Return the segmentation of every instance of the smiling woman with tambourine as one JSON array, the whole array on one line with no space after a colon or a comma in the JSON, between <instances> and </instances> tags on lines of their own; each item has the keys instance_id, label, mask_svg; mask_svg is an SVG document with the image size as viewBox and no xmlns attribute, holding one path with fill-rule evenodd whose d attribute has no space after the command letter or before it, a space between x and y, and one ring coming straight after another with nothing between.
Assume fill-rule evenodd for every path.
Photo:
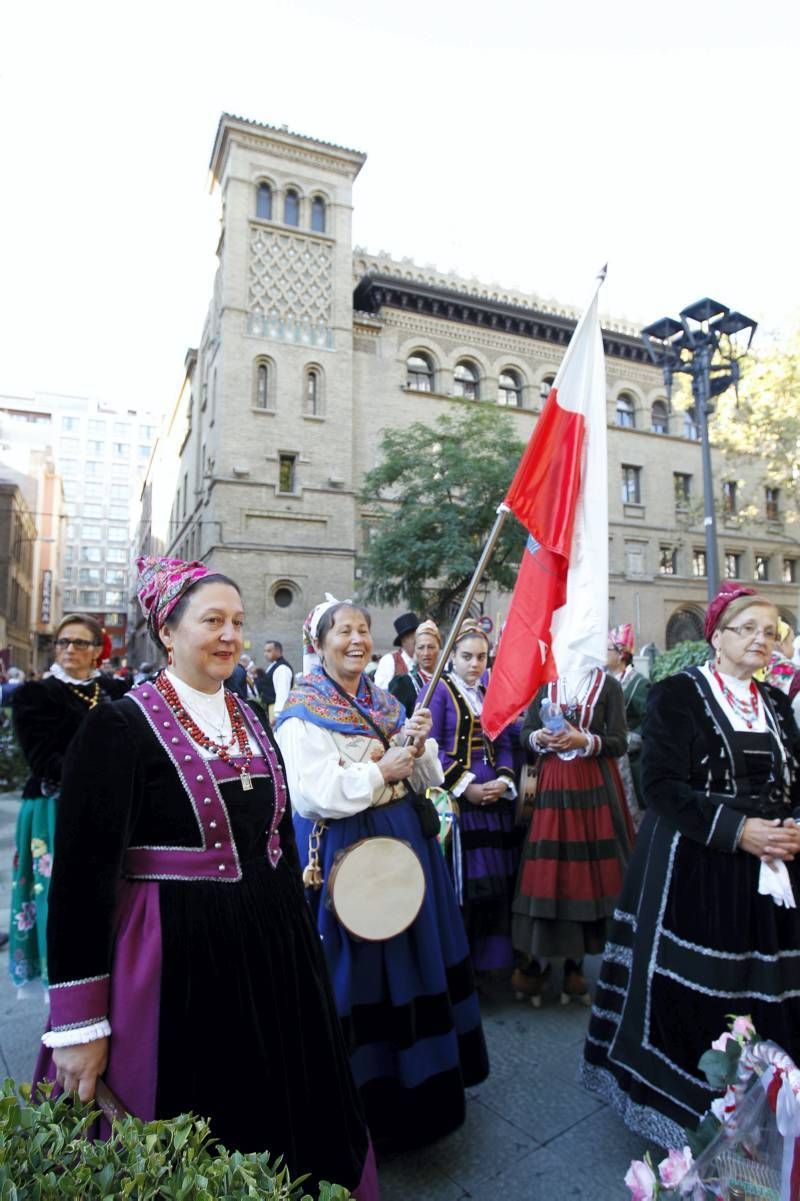
<instances>
[{"instance_id":1,"label":"smiling woman with tambourine","mask_svg":"<svg viewBox=\"0 0 800 1201\"><path fill-rule=\"evenodd\" d=\"M423 792L443 780L435 741L428 739L431 713L420 708L406 721L400 703L363 674L372 652L369 614L354 603L330 598L310 614L303 633L322 662L297 682L280 714L277 737L285 761L295 814L295 828L307 889L329 965L337 1005L373 1139L381 1146L409 1147L430 1141L460 1126L465 1114L465 1088L486 1078L488 1065L465 933L437 839L439 821Z\"/></svg>"}]
</instances>

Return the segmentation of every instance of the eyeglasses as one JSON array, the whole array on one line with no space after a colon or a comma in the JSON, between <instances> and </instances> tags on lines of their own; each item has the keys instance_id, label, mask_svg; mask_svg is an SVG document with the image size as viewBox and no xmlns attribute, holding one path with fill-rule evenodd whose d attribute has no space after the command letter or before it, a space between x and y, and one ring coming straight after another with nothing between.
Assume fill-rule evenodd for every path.
<instances>
[{"instance_id":1,"label":"eyeglasses","mask_svg":"<svg viewBox=\"0 0 800 1201\"><path fill-rule=\"evenodd\" d=\"M749 640L760 634L767 641L774 641L778 638L778 633L775 627L769 626L765 628L761 628L754 623L749 622L739 626L735 626L729 625L722 628L731 631L740 637Z\"/></svg>"},{"instance_id":2,"label":"eyeglasses","mask_svg":"<svg viewBox=\"0 0 800 1201\"><path fill-rule=\"evenodd\" d=\"M80 638L60 638L55 641L55 647L60 650L66 650L71 646L77 650L85 650L92 646L99 645L93 641Z\"/></svg>"}]
</instances>

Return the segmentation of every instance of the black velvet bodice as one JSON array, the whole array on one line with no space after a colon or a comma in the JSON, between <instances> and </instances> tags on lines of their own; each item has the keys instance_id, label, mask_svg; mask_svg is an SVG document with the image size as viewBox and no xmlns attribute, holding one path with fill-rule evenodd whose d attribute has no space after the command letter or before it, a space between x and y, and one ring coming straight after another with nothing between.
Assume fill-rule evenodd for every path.
<instances>
[{"instance_id":1,"label":"black velvet bodice","mask_svg":"<svg viewBox=\"0 0 800 1201\"><path fill-rule=\"evenodd\" d=\"M13 695L12 704L15 732L31 772L23 791L23 798L33 798L56 791L61 781L64 756L71 741L91 710L78 693L88 697L93 691L95 683L69 686L53 676L41 680L25 682ZM101 691L101 703L119 699L128 689L131 683L102 675L98 679Z\"/></svg>"}]
</instances>

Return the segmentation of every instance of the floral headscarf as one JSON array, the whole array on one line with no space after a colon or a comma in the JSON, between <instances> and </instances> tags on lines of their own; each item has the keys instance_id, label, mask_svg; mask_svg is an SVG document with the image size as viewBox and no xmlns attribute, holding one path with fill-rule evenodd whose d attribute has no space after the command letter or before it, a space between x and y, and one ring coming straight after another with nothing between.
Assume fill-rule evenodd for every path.
<instances>
[{"instance_id":1,"label":"floral headscarf","mask_svg":"<svg viewBox=\"0 0 800 1201\"><path fill-rule=\"evenodd\" d=\"M187 562L182 560L164 557L143 556L138 558L136 563L139 574L137 595L151 635L158 642L158 633L182 596L197 581L213 573L204 563L197 561Z\"/></svg>"}]
</instances>

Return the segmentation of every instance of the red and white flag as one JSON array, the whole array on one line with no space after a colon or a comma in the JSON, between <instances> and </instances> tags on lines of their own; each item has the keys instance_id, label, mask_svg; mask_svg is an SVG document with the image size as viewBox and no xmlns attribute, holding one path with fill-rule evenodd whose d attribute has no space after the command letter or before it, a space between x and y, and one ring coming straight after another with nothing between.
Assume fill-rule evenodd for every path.
<instances>
[{"instance_id":1,"label":"red and white flag","mask_svg":"<svg viewBox=\"0 0 800 1201\"><path fill-rule=\"evenodd\" d=\"M483 706L482 725L489 737L496 737L532 699L542 683L563 677L574 684L590 667L605 666L608 630L608 502L605 362L598 313L598 291L606 272L602 273L592 301L578 324L504 502L530 533Z\"/></svg>"}]
</instances>

